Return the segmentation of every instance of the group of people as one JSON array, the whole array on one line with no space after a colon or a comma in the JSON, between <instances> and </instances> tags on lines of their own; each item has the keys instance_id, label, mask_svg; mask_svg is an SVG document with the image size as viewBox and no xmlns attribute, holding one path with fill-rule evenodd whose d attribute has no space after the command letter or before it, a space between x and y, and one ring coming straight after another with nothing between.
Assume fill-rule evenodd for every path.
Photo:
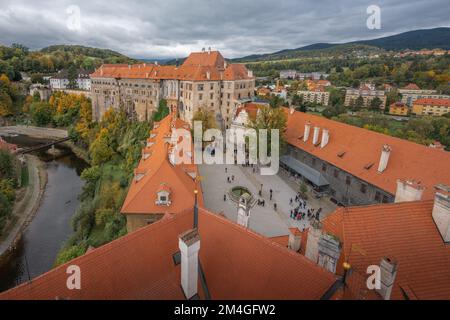
<instances>
[{"instance_id":1,"label":"group of people","mask_svg":"<svg viewBox=\"0 0 450 320\"><path fill-rule=\"evenodd\" d=\"M296 205L296 207L290 211L290 217L295 220L301 220L306 218L310 219L313 217L319 219L322 208L319 208L317 211L313 208L309 208L305 200L301 198L300 194L296 194L295 199L290 198L290 205L292 206Z\"/></svg>"}]
</instances>

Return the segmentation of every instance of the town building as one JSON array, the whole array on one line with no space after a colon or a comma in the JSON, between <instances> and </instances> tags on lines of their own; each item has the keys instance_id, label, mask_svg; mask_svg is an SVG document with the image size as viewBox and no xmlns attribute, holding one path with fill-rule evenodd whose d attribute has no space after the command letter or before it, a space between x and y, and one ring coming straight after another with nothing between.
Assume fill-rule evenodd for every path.
<instances>
[{"instance_id":1,"label":"town building","mask_svg":"<svg viewBox=\"0 0 450 320\"><path fill-rule=\"evenodd\" d=\"M402 97L401 102L405 103L411 108L416 100L424 98L427 99L450 99L450 95L443 95L437 94L437 90L431 90L421 89L415 84L411 83L403 88L398 90Z\"/></svg>"},{"instance_id":2,"label":"town building","mask_svg":"<svg viewBox=\"0 0 450 320\"><path fill-rule=\"evenodd\" d=\"M297 77L297 71L295 70L281 70L279 74L281 80L282 79L296 79Z\"/></svg>"},{"instance_id":3,"label":"town building","mask_svg":"<svg viewBox=\"0 0 450 320\"><path fill-rule=\"evenodd\" d=\"M381 101L380 108L384 109L386 105L386 98L384 90L376 90L374 86L366 84L362 84L358 89L351 88L346 90L344 105L348 107L354 106L360 96L362 99L362 107L366 108L370 107L371 101L376 98L377 98Z\"/></svg>"},{"instance_id":4,"label":"town building","mask_svg":"<svg viewBox=\"0 0 450 320\"><path fill-rule=\"evenodd\" d=\"M162 66L158 64L114 65L103 65L91 74L92 84L91 90L94 120L99 120L109 108L124 108L130 116L140 121L149 121L153 112L158 106L160 99L166 99L170 107L177 107L180 118L190 124L194 114L197 110L202 109L213 111L217 121L224 129L228 127L238 105L244 101L248 101L254 96L255 78L252 73L242 64L229 64L218 51L209 50L191 53L181 66Z\"/></svg>"},{"instance_id":5,"label":"town building","mask_svg":"<svg viewBox=\"0 0 450 320\"><path fill-rule=\"evenodd\" d=\"M285 108L287 115L287 124L286 135L287 144L286 152L280 159L280 165L289 171L300 176L318 192L328 193L338 203L348 206L393 202L395 198L397 179L413 179L421 182L425 189L423 197L428 200L434 197L433 186L441 183L450 184L450 153L405 140L306 113L300 112Z\"/></svg>"},{"instance_id":6,"label":"town building","mask_svg":"<svg viewBox=\"0 0 450 320\"><path fill-rule=\"evenodd\" d=\"M419 115L441 116L445 114L450 113L450 96L449 99L422 98L417 99L413 103L412 109L412 113Z\"/></svg>"},{"instance_id":7,"label":"town building","mask_svg":"<svg viewBox=\"0 0 450 320\"><path fill-rule=\"evenodd\" d=\"M76 77L75 79L76 87L72 88L69 88L69 82L70 84L69 75L69 71L66 69L64 69L59 71L56 75L50 78L50 86L52 90L78 89L87 91L91 90L91 83L90 74L87 70L81 69L76 70Z\"/></svg>"},{"instance_id":8,"label":"town building","mask_svg":"<svg viewBox=\"0 0 450 320\"><path fill-rule=\"evenodd\" d=\"M265 97L269 97L271 93L271 90L269 88L265 87L259 87L257 90L257 96L265 98Z\"/></svg>"},{"instance_id":9,"label":"town building","mask_svg":"<svg viewBox=\"0 0 450 320\"><path fill-rule=\"evenodd\" d=\"M329 102L330 93L326 91L323 87L319 86L313 89L309 90L301 90L297 91L297 95L298 95L302 97L304 102L309 102L327 106Z\"/></svg>"},{"instance_id":10,"label":"town building","mask_svg":"<svg viewBox=\"0 0 450 320\"><path fill-rule=\"evenodd\" d=\"M309 79L304 82L306 82L306 86L308 90L313 90L319 87L319 88L323 88L331 86L331 82L327 80L309 80Z\"/></svg>"},{"instance_id":11,"label":"town building","mask_svg":"<svg viewBox=\"0 0 450 320\"><path fill-rule=\"evenodd\" d=\"M189 299L214 300L247 299L255 300L276 299L290 299L309 300L330 299L340 286L341 281L337 276L314 264L305 257L297 254L250 230L215 213L195 206L175 215L167 214L160 220L95 249L36 278L0 294L0 300L28 299L39 300L69 299L76 300L97 299L128 300L132 299L182 300ZM75 265L82 270L80 290L70 290L67 285L67 267Z\"/></svg>"},{"instance_id":12,"label":"town building","mask_svg":"<svg viewBox=\"0 0 450 320\"><path fill-rule=\"evenodd\" d=\"M394 102L396 103L392 103L389 107L389 113L392 115L399 115L404 116L408 115L409 109L407 105L405 103L401 102Z\"/></svg>"},{"instance_id":13,"label":"town building","mask_svg":"<svg viewBox=\"0 0 450 320\"><path fill-rule=\"evenodd\" d=\"M426 300L431 299L450 299L450 208L450 187L440 184L429 190L435 194L431 200L420 200L425 189L421 184L414 181L399 179L397 183L395 203L349 208L339 208L322 221L303 231L301 237L302 241L298 251L314 262L331 272L344 276L346 289L341 288L332 298L340 299ZM369 290L366 285L368 266L378 266L381 271L381 285L379 289Z\"/></svg>"},{"instance_id":14,"label":"town building","mask_svg":"<svg viewBox=\"0 0 450 320\"><path fill-rule=\"evenodd\" d=\"M203 205L201 188L197 181L198 175L197 167L193 161L193 154L185 155L186 159L185 163L177 163L175 158L177 151L172 133L172 129L184 129L186 138L192 143L188 124L176 117L176 110L159 122L155 123L153 128L142 151L142 156L134 172L134 177L132 181L120 213L126 216L128 233L160 219L166 214L176 214L188 208L192 208L195 200L192 190L198 190L197 199Z\"/></svg>"}]
</instances>

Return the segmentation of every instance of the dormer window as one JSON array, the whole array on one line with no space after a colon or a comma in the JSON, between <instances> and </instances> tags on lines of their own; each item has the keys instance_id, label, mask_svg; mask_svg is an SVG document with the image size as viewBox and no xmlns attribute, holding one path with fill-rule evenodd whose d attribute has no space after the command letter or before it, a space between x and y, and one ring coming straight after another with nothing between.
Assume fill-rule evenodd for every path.
<instances>
[{"instance_id":1,"label":"dormer window","mask_svg":"<svg viewBox=\"0 0 450 320\"><path fill-rule=\"evenodd\" d=\"M168 206L171 204L170 197L171 191L167 184L163 183L162 183L158 189L157 194L157 198L155 202L156 205L164 205Z\"/></svg>"}]
</instances>

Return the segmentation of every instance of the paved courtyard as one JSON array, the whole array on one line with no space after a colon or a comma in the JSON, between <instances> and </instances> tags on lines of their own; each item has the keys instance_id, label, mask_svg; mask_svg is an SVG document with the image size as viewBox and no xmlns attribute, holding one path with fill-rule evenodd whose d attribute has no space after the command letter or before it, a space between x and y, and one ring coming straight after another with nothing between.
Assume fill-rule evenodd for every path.
<instances>
[{"instance_id":1,"label":"paved courtyard","mask_svg":"<svg viewBox=\"0 0 450 320\"><path fill-rule=\"evenodd\" d=\"M280 169L279 175L271 176L261 176L259 172L253 173L252 167L244 167L240 165L208 165L204 164L199 166L200 173L202 177L201 181L205 205L206 208L214 212L222 213L229 219L233 221L237 221L237 205L227 197L227 201L224 201L224 196L232 187L241 186L248 188L253 194L256 199L265 199L265 206L255 205L250 212L249 228L256 232L268 237L272 237L288 235L290 227L297 227L301 230L306 227L310 227L308 218L299 220L295 220L290 217L290 212L297 204L290 205L290 198L294 199L298 189L296 182ZM320 217L322 219L335 209L335 205L325 198L321 199L315 199L309 191L308 193L307 207L316 209L323 208ZM232 177L234 174L234 181L227 183L227 177ZM262 197L257 196L262 184ZM273 189L273 197L270 201L270 189ZM274 210L274 203L277 203L277 211Z\"/></svg>"}]
</instances>

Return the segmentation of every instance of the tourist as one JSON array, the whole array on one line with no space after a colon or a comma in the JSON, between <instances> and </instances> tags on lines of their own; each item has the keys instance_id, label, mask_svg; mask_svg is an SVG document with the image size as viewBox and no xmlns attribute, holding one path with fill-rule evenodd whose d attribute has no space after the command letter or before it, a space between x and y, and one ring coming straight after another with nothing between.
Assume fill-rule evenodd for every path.
<instances>
[{"instance_id":1,"label":"tourist","mask_svg":"<svg viewBox=\"0 0 450 320\"><path fill-rule=\"evenodd\" d=\"M278 204L274 203L274 210L277 211L277 205Z\"/></svg>"},{"instance_id":2,"label":"tourist","mask_svg":"<svg viewBox=\"0 0 450 320\"><path fill-rule=\"evenodd\" d=\"M224 194L224 201L226 201L226 194Z\"/></svg>"}]
</instances>

